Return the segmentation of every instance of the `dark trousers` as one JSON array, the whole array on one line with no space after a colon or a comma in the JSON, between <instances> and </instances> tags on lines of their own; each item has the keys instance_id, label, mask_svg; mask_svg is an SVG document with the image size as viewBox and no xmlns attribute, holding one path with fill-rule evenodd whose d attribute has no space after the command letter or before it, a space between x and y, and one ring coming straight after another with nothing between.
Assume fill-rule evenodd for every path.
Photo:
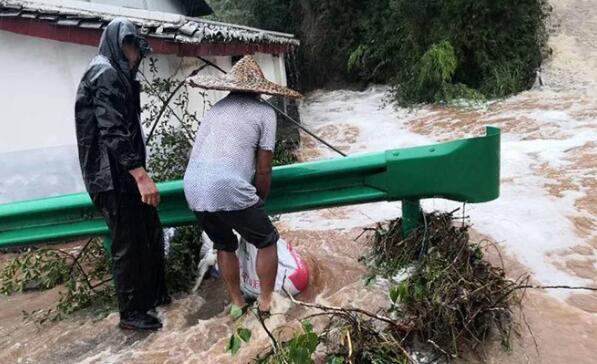
<instances>
[{"instance_id":1,"label":"dark trousers","mask_svg":"<svg viewBox=\"0 0 597 364\"><path fill-rule=\"evenodd\" d=\"M194 212L200 225L214 243L213 249L231 252L235 252L238 248L238 240L233 230L237 231L245 240L254 245L257 249L261 249L277 243L279 239L279 233L272 223L265 210L265 203L261 200L254 205L242 210L210 212Z\"/></svg>"},{"instance_id":2,"label":"dark trousers","mask_svg":"<svg viewBox=\"0 0 597 364\"><path fill-rule=\"evenodd\" d=\"M127 193L115 191L108 191L90 195L94 204L101 212L109 228L112 241L111 253L112 257L112 271L118 297L119 310L121 314L133 311L146 311L156 306L159 301L167 295L164 266L164 248L163 233L157 211L154 207L143 203L139 194Z\"/></svg>"}]
</instances>

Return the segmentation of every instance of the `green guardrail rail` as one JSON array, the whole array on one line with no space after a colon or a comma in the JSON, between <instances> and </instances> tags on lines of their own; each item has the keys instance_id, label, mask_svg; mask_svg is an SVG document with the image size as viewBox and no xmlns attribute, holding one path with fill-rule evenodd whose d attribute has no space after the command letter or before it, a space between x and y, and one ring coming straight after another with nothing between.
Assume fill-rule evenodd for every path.
<instances>
[{"instance_id":1,"label":"green guardrail rail","mask_svg":"<svg viewBox=\"0 0 597 364\"><path fill-rule=\"evenodd\" d=\"M422 215L419 200L426 198L443 198L462 202L477 203L493 200L499 197L500 165L500 129L487 126L485 136L432 145L392 150L376 153L350 156L345 158L302 163L274 168L270 195L266 207L269 214L276 214L379 201L403 200L403 216L405 220L403 233L407 235L421 223ZM87 236L108 236L108 228L87 194L82 193L0 205L0 247L21 246ZM171 181L158 184L161 195L159 214L164 227L195 224L195 217L188 208L184 195L182 181Z\"/></svg>"}]
</instances>

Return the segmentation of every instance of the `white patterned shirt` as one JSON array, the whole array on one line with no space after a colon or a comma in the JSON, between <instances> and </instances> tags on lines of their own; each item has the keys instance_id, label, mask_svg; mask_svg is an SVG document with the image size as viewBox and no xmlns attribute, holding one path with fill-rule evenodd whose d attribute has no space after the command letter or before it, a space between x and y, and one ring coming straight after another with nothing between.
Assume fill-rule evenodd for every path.
<instances>
[{"instance_id":1,"label":"white patterned shirt","mask_svg":"<svg viewBox=\"0 0 597 364\"><path fill-rule=\"evenodd\" d=\"M190 209L194 211L228 211L241 210L256 204L259 200L253 182L255 174L256 155L258 149L273 151L275 146L276 128L276 114L272 108L249 94L231 93L213 106L206 114L199 128L198 132L184 178L184 192Z\"/></svg>"}]
</instances>

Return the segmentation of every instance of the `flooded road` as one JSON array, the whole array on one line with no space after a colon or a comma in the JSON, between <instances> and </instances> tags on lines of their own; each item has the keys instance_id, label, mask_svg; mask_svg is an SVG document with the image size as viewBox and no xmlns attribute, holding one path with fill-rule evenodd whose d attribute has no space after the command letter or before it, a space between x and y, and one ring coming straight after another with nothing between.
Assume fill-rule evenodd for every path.
<instances>
[{"instance_id":1,"label":"flooded road","mask_svg":"<svg viewBox=\"0 0 597 364\"><path fill-rule=\"evenodd\" d=\"M1 301L2 312L0 348L0 363L219 363L241 363L248 362L269 346L269 340L256 318L251 313L236 323L226 314L227 298L221 280L205 280L198 295L180 297L170 306L158 312L164 321L164 328L160 332L143 334L126 332L117 328L118 318L116 313L110 314L107 318L97 321L84 314L54 324L39 326L22 321L20 311L49 306L56 298L56 291L15 295ZM298 297L306 301L337 305L351 304L360 307L381 307L387 304L386 295L375 289L365 288L362 276L366 269L356 261L366 252L366 245L354 239L361 233L361 229L330 232L286 230L283 224L278 224L281 233L305 259L311 268L311 286ZM290 339L299 325L297 319L318 311L292 305L288 299L277 295L274 305L272 318L266 321L277 339ZM235 325L241 325L250 329L253 333L250 346L243 349L234 357L226 353L229 337ZM318 321L313 320L317 328Z\"/></svg>"},{"instance_id":2,"label":"flooded road","mask_svg":"<svg viewBox=\"0 0 597 364\"><path fill-rule=\"evenodd\" d=\"M379 86L360 92L349 91L315 92L306 99L301 111L304 123L333 144L349 154L412 146L483 134L484 125L502 127L502 183L500 200L465 207L474 231L472 242L486 238L496 242L504 258L508 274L512 277L530 273L534 283L597 286L597 12L591 0L554 0L553 34L550 41L554 57L541 69L542 86L510 98L465 109L426 107L409 110L382 106L386 88ZM21 311L46 307L56 299L56 290L0 298L0 363L244 363L254 358L269 345L269 340L254 317L247 315L240 324L251 329L254 335L249 346L243 347L236 358L225 352L230 335L236 324L223 312L228 302L220 281L207 280L197 295L178 297L170 307L159 311L166 325L160 332L148 334L127 333L118 329L116 312L98 321L84 314L41 327L21 321ZM400 216L400 203L377 203L283 215L276 224L282 234L307 261L311 271L311 286L299 298L306 301L362 307L372 311L389 303L381 290L365 286L363 281L364 267L357 259L368 251L366 239L355 240L363 227ZM597 293L558 290L538 291L528 291L520 314L518 334L514 337L512 353L504 353L498 348L490 349L486 357L487 363L592 363L597 356ZM289 338L298 326L297 318L310 314L310 309L294 306L286 298L276 297L273 317L267 322L278 339ZM305 135L299 153L304 161L336 157ZM423 205L426 210L452 210L461 205L442 200L426 200ZM498 264L496 252L489 252L490 258Z\"/></svg>"}]
</instances>

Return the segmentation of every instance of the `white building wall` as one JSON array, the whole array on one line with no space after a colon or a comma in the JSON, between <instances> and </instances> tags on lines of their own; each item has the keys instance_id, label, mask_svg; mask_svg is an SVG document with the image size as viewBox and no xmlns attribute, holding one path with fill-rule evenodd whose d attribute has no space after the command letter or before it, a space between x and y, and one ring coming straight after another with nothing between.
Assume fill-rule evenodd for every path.
<instances>
[{"instance_id":1,"label":"white building wall","mask_svg":"<svg viewBox=\"0 0 597 364\"><path fill-rule=\"evenodd\" d=\"M0 203L84 191L78 163L74 118L74 101L78 84L89 62L97 52L95 47L64 43L0 31ZM173 55L154 55L158 59L159 77L174 77L181 80L203 63L195 58L180 58ZM276 57L266 54L257 54L256 57L269 80L286 85L283 57ZM200 119L207 108L199 90L190 89L190 111L196 111ZM231 57L213 57L209 59L227 71L231 68ZM210 90L206 95L211 105L228 93ZM208 66L201 74L219 75L218 70ZM146 62L141 69L147 77L151 77ZM147 98L142 96L142 102L147 102Z\"/></svg>"},{"instance_id":2,"label":"white building wall","mask_svg":"<svg viewBox=\"0 0 597 364\"><path fill-rule=\"evenodd\" d=\"M287 81L285 69L285 60L284 55L274 55L268 54L258 53L254 55L256 60L259 63L263 70L265 77L272 81L280 84L287 87Z\"/></svg>"},{"instance_id":3,"label":"white building wall","mask_svg":"<svg viewBox=\"0 0 597 364\"><path fill-rule=\"evenodd\" d=\"M10 152L28 149L52 147L76 143L74 131L74 109L73 100L79 80L88 62L96 51L93 47L79 46L20 35L0 30L0 98L2 105L0 112L0 153Z\"/></svg>"}]
</instances>

